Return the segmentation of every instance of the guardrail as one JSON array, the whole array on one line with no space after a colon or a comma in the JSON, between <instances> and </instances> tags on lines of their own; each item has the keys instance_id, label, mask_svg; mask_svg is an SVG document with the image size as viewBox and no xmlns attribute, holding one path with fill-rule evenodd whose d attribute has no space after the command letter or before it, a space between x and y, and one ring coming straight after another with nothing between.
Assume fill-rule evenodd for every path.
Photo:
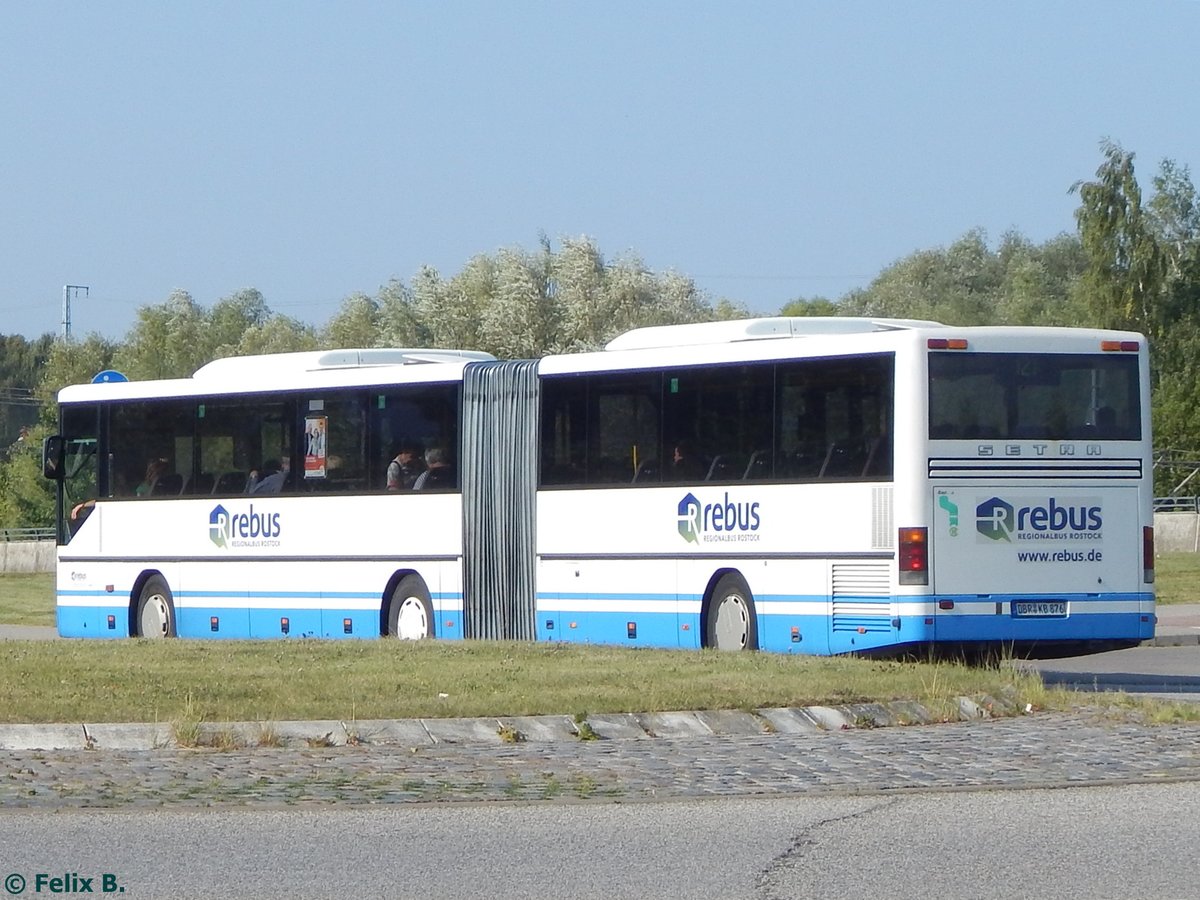
<instances>
[{"instance_id":1,"label":"guardrail","mask_svg":"<svg viewBox=\"0 0 1200 900\"><path fill-rule=\"evenodd\" d=\"M1172 497L1155 497L1153 503L1153 512L1183 512L1200 513L1200 496L1174 496Z\"/></svg>"},{"instance_id":2,"label":"guardrail","mask_svg":"<svg viewBox=\"0 0 1200 900\"><path fill-rule=\"evenodd\" d=\"M53 541L56 536L54 527L45 528L22 528L0 529L0 542Z\"/></svg>"}]
</instances>

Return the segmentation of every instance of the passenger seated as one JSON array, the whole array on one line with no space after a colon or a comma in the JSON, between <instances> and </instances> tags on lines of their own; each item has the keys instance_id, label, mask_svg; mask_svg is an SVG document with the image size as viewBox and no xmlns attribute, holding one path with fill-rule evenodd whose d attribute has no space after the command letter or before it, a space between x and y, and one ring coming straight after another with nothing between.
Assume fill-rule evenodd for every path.
<instances>
[{"instance_id":1,"label":"passenger seated","mask_svg":"<svg viewBox=\"0 0 1200 900\"><path fill-rule=\"evenodd\" d=\"M426 451L425 458L426 469L417 478L413 486L413 490L453 490L457 485L454 469L449 460L449 454L441 448L434 447Z\"/></svg>"},{"instance_id":2,"label":"passenger seated","mask_svg":"<svg viewBox=\"0 0 1200 900\"><path fill-rule=\"evenodd\" d=\"M674 448L670 479L676 481L698 482L704 480L709 468L695 450L694 445L687 438L676 442Z\"/></svg>"},{"instance_id":3,"label":"passenger seated","mask_svg":"<svg viewBox=\"0 0 1200 900\"><path fill-rule=\"evenodd\" d=\"M164 458L154 458L148 463L144 477L134 490L135 495L139 497L149 496L153 494L160 478L168 472L168 460Z\"/></svg>"},{"instance_id":4,"label":"passenger seated","mask_svg":"<svg viewBox=\"0 0 1200 900\"><path fill-rule=\"evenodd\" d=\"M254 470L250 474L248 492L254 494L276 494L281 492L290 475L290 460L285 457L277 463L273 461L268 462L263 468L264 475Z\"/></svg>"},{"instance_id":5,"label":"passenger seated","mask_svg":"<svg viewBox=\"0 0 1200 900\"><path fill-rule=\"evenodd\" d=\"M386 478L386 489L390 491L411 490L420 476L426 469L425 463L422 459L420 448L414 444L406 442L402 444L396 455L387 467Z\"/></svg>"}]
</instances>

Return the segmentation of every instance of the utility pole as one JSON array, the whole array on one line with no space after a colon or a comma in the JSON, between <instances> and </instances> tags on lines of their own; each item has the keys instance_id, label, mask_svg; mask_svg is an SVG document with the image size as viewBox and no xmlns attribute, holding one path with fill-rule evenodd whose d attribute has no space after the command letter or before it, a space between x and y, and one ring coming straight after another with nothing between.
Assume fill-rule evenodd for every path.
<instances>
[{"instance_id":1,"label":"utility pole","mask_svg":"<svg viewBox=\"0 0 1200 900\"><path fill-rule=\"evenodd\" d=\"M71 300L73 296L78 296L81 291L84 297L88 296L89 290L89 286L73 285L64 285L63 290L62 335L64 341L69 341L71 337Z\"/></svg>"}]
</instances>

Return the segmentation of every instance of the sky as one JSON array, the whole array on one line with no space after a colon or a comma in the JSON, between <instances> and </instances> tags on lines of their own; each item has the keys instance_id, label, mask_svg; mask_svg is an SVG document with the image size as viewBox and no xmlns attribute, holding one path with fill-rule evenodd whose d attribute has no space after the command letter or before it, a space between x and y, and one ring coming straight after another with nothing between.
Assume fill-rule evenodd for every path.
<instances>
[{"instance_id":1,"label":"sky","mask_svg":"<svg viewBox=\"0 0 1200 900\"><path fill-rule=\"evenodd\" d=\"M271 310L320 326L355 292L371 293L428 265L449 279L476 255L588 235L608 259L637 255L651 270L689 275L710 300L728 298L767 315L796 297L840 297L914 251L949 245L973 228L983 229L993 246L1011 229L1038 243L1075 229L1072 184L1095 176L1105 137L1134 152L1144 193L1164 157L1190 169L1200 164L1200 99L1195 66L1200 0L1053 2L712 2L705 0L313 2L309 1L62 2L5 4L0 35L0 333L33 336L61 331L64 284L88 287L72 294L72 334L124 338L141 306L160 304L180 288L205 307L244 288L258 288Z\"/></svg>"}]
</instances>

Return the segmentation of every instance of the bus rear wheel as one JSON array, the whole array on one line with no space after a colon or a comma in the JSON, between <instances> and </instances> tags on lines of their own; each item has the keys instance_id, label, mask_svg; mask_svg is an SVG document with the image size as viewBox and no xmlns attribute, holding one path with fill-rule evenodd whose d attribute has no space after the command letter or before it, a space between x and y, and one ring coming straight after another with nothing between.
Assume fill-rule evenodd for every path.
<instances>
[{"instance_id":1,"label":"bus rear wheel","mask_svg":"<svg viewBox=\"0 0 1200 900\"><path fill-rule=\"evenodd\" d=\"M757 650L758 643L756 615L752 596L746 581L739 575L731 573L723 576L716 585L709 604L705 633L705 646L720 650Z\"/></svg>"},{"instance_id":2,"label":"bus rear wheel","mask_svg":"<svg viewBox=\"0 0 1200 900\"><path fill-rule=\"evenodd\" d=\"M146 581L140 592L135 615L136 636L152 639L174 637L176 633L175 613L171 590L162 576L154 575Z\"/></svg>"},{"instance_id":3,"label":"bus rear wheel","mask_svg":"<svg viewBox=\"0 0 1200 900\"><path fill-rule=\"evenodd\" d=\"M387 635L405 640L419 640L433 637L433 610L428 589L421 577L414 575L403 577L392 593L389 601Z\"/></svg>"}]
</instances>

